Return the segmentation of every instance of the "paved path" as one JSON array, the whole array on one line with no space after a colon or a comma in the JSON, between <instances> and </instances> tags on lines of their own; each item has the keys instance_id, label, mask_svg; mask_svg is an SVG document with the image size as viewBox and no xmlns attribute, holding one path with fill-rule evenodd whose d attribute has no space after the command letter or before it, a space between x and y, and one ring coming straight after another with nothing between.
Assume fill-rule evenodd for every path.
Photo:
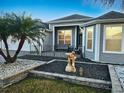
<instances>
[{"instance_id":1,"label":"paved path","mask_svg":"<svg viewBox=\"0 0 124 93\"><path fill-rule=\"evenodd\" d=\"M112 93L124 93L124 66L121 66L117 65L119 66L115 65L109 65L110 77L111 77L112 87Z\"/></svg>"},{"instance_id":2,"label":"paved path","mask_svg":"<svg viewBox=\"0 0 124 93\"><path fill-rule=\"evenodd\" d=\"M124 93L124 66L115 66L115 70L119 81L121 85L123 92Z\"/></svg>"}]
</instances>

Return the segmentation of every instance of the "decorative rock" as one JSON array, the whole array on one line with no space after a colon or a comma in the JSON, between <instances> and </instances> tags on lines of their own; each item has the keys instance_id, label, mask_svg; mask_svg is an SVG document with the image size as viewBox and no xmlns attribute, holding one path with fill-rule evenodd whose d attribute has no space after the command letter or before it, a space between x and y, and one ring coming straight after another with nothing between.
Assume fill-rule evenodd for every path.
<instances>
[{"instance_id":1,"label":"decorative rock","mask_svg":"<svg viewBox=\"0 0 124 93\"><path fill-rule=\"evenodd\" d=\"M83 76L84 72L83 68L81 67L80 66L79 71L80 76Z\"/></svg>"},{"instance_id":2,"label":"decorative rock","mask_svg":"<svg viewBox=\"0 0 124 93\"><path fill-rule=\"evenodd\" d=\"M24 60L18 59L15 63L7 64L0 64L0 88L3 84L2 83L5 83L6 83L7 82L3 82L7 80L8 82L12 82L8 80L10 79L10 78L14 76L19 75L19 74L27 72L29 70L34 68L35 67L39 66L43 64L45 64L45 62L40 61L28 60ZM25 75L21 75L19 76L24 76L25 78ZM21 77L18 77L19 80ZM13 79L12 81L14 81ZM5 85L7 84L4 84Z\"/></svg>"}]
</instances>

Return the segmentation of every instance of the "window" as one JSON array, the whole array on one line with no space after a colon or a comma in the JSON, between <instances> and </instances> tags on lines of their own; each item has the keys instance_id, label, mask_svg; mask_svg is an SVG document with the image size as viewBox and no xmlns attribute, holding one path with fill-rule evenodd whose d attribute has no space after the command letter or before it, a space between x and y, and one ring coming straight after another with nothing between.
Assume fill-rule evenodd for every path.
<instances>
[{"instance_id":1,"label":"window","mask_svg":"<svg viewBox=\"0 0 124 93\"><path fill-rule=\"evenodd\" d=\"M59 40L59 44L64 44L64 31L59 31L59 36L58 34Z\"/></svg>"},{"instance_id":2,"label":"window","mask_svg":"<svg viewBox=\"0 0 124 93\"><path fill-rule=\"evenodd\" d=\"M104 51L113 52L122 52L122 30L123 26L121 25L110 25L103 27L105 28L104 31Z\"/></svg>"},{"instance_id":3,"label":"window","mask_svg":"<svg viewBox=\"0 0 124 93\"><path fill-rule=\"evenodd\" d=\"M71 44L71 30L58 30L58 44L62 45L67 44Z\"/></svg>"},{"instance_id":4,"label":"window","mask_svg":"<svg viewBox=\"0 0 124 93\"><path fill-rule=\"evenodd\" d=\"M94 27L92 25L91 27L87 27L86 30L86 49L92 51L93 51L93 35Z\"/></svg>"}]
</instances>

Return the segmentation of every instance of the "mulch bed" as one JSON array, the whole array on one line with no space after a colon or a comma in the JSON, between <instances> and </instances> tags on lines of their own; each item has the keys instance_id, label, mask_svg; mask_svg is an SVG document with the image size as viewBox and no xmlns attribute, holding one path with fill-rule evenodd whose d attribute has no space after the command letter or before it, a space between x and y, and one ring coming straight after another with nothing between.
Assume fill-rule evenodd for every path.
<instances>
[{"instance_id":1,"label":"mulch bed","mask_svg":"<svg viewBox=\"0 0 124 93\"><path fill-rule=\"evenodd\" d=\"M32 55L23 55L25 56L21 56L17 58L24 59L36 60L43 61L49 61L53 59L56 59L67 60L67 58L56 57L46 56ZM89 62L95 62L91 60L86 58L77 58L76 61L80 61Z\"/></svg>"},{"instance_id":2,"label":"mulch bed","mask_svg":"<svg viewBox=\"0 0 124 93\"><path fill-rule=\"evenodd\" d=\"M45 61L49 61L55 59L54 57L49 57L36 55L23 55L25 56L21 56L17 58L24 59L34 60Z\"/></svg>"},{"instance_id":3,"label":"mulch bed","mask_svg":"<svg viewBox=\"0 0 124 93\"><path fill-rule=\"evenodd\" d=\"M86 63L88 64L84 63L76 63L76 69L77 69L76 73L65 72L65 68L67 64L67 62L65 61L56 61L49 64L46 64L36 68L35 70L42 71L50 72L55 73L57 73L69 75L78 76L84 77L97 79L110 81L109 71L108 70L108 66L106 65L94 64L90 64ZM79 70L81 68L83 68L84 73L83 71L83 76L82 76L79 74Z\"/></svg>"}]
</instances>

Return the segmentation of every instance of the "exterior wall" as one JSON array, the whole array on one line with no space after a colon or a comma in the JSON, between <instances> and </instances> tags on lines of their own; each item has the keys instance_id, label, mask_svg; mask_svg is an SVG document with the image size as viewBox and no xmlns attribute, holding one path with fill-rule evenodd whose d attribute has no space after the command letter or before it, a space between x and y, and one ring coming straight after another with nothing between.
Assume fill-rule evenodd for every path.
<instances>
[{"instance_id":1,"label":"exterior wall","mask_svg":"<svg viewBox=\"0 0 124 93\"><path fill-rule=\"evenodd\" d=\"M104 53L100 53L100 61L105 62L113 63L120 64L124 64L124 54L116 54Z\"/></svg>"},{"instance_id":2,"label":"exterior wall","mask_svg":"<svg viewBox=\"0 0 124 93\"><path fill-rule=\"evenodd\" d=\"M52 38L53 36L53 40L52 44L53 42L52 46L54 47L52 49L54 52L56 44L57 40L56 42L57 38L55 35L57 34L55 30L56 27L66 27L75 26L79 26L83 24L85 22L81 21L76 21L78 22L65 22L55 23L51 23L49 24L49 28L53 33ZM78 38L76 41L75 38L73 38L72 37L72 42L73 40L72 45L76 47L78 46L74 43L76 42L77 43ZM73 31L73 35L72 36L74 37L75 36L75 31L73 29L72 33ZM76 34L78 34L77 32ZM75 27L75 29L76 29L76 28Z\"/></svg>"},{"instance_id":3,"label":"exterior wall","mask_svg":"<svg viewBox=\"0 0 124 93\"><path fill-rule=\"evenodd\" d=\"M50 32L46 32L46 37L43 44L43 51L52 51L52 46L53 38L52 34L54 33Z\"/></svg>"},{"instance_id":4,"label":"exterior wall","mask_svg":"<svg viewBox=\"0 0 124 93\"><path fill-rule=\"evenodd\" d=\"M110 53L103 53L103 34L104 30L103 32L104 28L104 24L102 24L101 27L101 32L100 37L101 35L100 39L101 43L100 41L100 61L112 63L118 63L116 64L120 63L124 63L124 54Z\"/></svg>"},{"instance_id":5,"label":"exterior wall","mask_svg":"<svg viewBox=\"0 0 124 93\"><path fill-rule=\"evenodd\" d=\"M87 51L86 48L86 32L82 34L85 34L84 37L85 40L81 42L83 42L82 46L83 45L84 48L85 46L84 51L85 51L84 53L86 58L88 58L95 61L98 61L112 63L124 63L124 53L121 54L117 53L119 54L115 53L103 53L103 30L104 24L100 24L100 29L96 28L96 24L98 26L96 23L94 26L94 37L93 48L93 52L91 51ZM75 24L76 25L83 24L83 22L78 22L72 23L68 22L70 23L65 22L67 23L60 23L54 24L50 24L50 29L53 29L54 25L56 27L67 26L71 26ZM72 46L75 46L75 37L74 39L75 35L75 31L73 30L72 38L73 36L72 40L73 42L72 41ZM100 41L96 39L96 35L97 37L96 32L98 35L97 30L101 32L99 33L100 35ZM99 50L97 52L99 53L96 53L97 45L98 41L100 42L99 46ZM100 54L97 56L99 57L97 60L96 56L97 58L96 54ZM76 41L77 45L78 45L78 44ZM114 24L116 24L115 22ZM99 38L98 36L97 38ZM77 39L78 41L78 38Z\"/></svg>"},{"instance_id":6,"label":"exterior wall","mask_svg":"<svg viewBox=\"0 0 124 93\"><path fill-rule=\"evenodd\" d=\"M95 50L98 48L95 48L95 44L97 43L96 39L95 41L96 35L97 30L95 25L94 31L94 42L93 45L94 43L93 48L93 52L89 51L86 50L86 47L85 48L85 58L88 58L95 61L109 63L124 64L124 53L118 54L120 53L103 53L103 37L104 29L104 25L107 25L105 24L101 24L100 29L100 40L99 49L100 47L99 52L99 60L95 60ZM86 46L86 33L85 31L85 39L84 46Z\"/></svg>"},{"instance_id":7,"label":"exterior wall","mask_svg":"<svg viewBox=\"0 0 124 93\"><path fill-rule=\"evenodd\" d=\"M31 44L27 41L29 40L25 40L24 44L21 50L23 52L28 52L26 53L32 52L36 52L35 48L34 48L33 44ZM11 36L10 36L7 41L8 42L8 46L10 51L16 51L18 47L19 43L19 41L13 42L11 40ZM1 47L4 51L5 49L5 47L3 41L0 41L0 49ZM38 46L39 45L35 42L36 45L40 52L42 50L40 48L42 47ZM41 43L42 45L42 41L40 41Z\"/></svg>"},{"instance_id":8,"label":"exterior wall","mask_svg":"<svg viewBox=\"0 0 124 93\"><path fill-rule=\"evenodd\" d=\"M85 51L85 58L87 58L93 60L94 60L94 52Z\"/></svg>"},{"instance_id":9,"label":"exterior wall","mask_svg":"<svg viewBox=\"0 0 124 93\"><path fill-rule=\"evenodd\" d=\"M19 42L20 41L14 42L16 43L12 42L11 41L11 37L9 37L7 41L8 43L9 50L17 50ZM30 51L30 45L27 40L26 40L21 50L24 51ZM1 46L0 47L3 49L5 49L4 43L2 41L0 42Z\"/></svg>"}]
</instances>

